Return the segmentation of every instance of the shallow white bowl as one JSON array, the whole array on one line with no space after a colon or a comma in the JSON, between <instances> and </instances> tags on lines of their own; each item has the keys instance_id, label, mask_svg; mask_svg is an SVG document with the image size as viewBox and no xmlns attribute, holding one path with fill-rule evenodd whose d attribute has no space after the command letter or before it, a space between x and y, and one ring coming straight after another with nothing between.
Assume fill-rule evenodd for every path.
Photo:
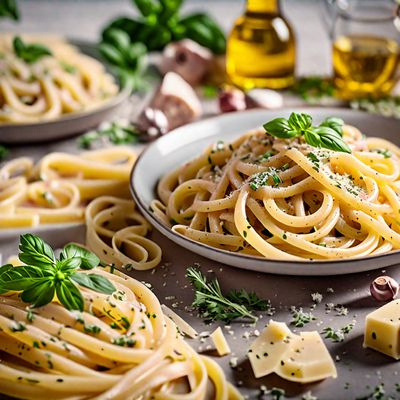
<instances>
[{"instance_id":1,"label":"shallow white bowl","mask_svg":"<svg viewBox=\"0 0 400 400\"><path fill-rule=\"evenodd\" d=\"M260 257L243 255L222 250L191 240L176 233L159 221L149 209L151 201L156 197L155 189L158 181L163 175L200 154L207 146L220 140L228 141L251 129L259 127L264 123L276 117L283 116L288 117L291 111L304 112L310 114L317 123L329 116L335 116L343 118L345 122L356 126L368 136L380 136L399 144L400 140L400 121L394 119L371 115L363 112L339 108L319 108L309 107L304 109L271 111L257 110L228 114L205 120L181 127L169 133L150 145L140 156L135 165L131 177L131 190L133 197L141 211L150 223L163 234L176 243L196 253L216 261L240 268L262 272L290 275L340 275L382 268L400 263L400 251L395 251L387 254L348 260L295 262L282 260L272 260Z\"/></svg>"}]
</instances>

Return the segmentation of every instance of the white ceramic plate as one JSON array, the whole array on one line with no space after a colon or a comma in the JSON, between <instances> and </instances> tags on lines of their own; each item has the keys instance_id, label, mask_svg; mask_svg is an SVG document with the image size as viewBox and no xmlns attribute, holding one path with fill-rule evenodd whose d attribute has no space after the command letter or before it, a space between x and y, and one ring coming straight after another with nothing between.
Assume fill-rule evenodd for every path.
<instances>
[{"instance_id":1,"label":"white ceramic plate","mask_svg":"<svg viewBox=\"0 0 400 400\"><path fill-rule=\"evenodd\" d=\"M125 90L121 90L117 95L111 98L98 108L89 111L69 114L57 119L48 121L22 124L0 124L0 143L11 144L21 144L41 142L60 139L75 135L84 132L97 126L103 121L111 117L115 112L129 96L129 91ZM84 42L71 41L71 43L78 47L82 52L102 61L98 55L95 46Z\"/></svg>"},{"instance_id":2,"label":"white ceramic plate","mask_svg":"<svg viewBox=\"0 0 400 400\"><path fill-rule=\"evenodd\" d=\"M343 118L348 123L356 126L369 136L381 136L398 144L400 140L399 134L400 122L394 119L371 115L363 112L338 108L309 108L273 111L258 110L229 114L194 123L177 129L153 143L141 154L134 167L131 178L131 189L133 197L141 211L151 224L171 240L192 251L213 260L237 267L255 271L289 275L338 275L382 268L400 263L400 250L388 254L349 260L327 261L308 261L300 262L273 260L252 256L238 254L214 248L194 241L179 235L156 219L149 209L151 201L156 196L155 191L157 183L161 176L195 157L204 150L206 146L219 140L229 141L250 129L259 127L267 121L279 116L288 117L291 111L304 112L311 114L317 123L330 115Z\"/></svg>"}]
</instances>

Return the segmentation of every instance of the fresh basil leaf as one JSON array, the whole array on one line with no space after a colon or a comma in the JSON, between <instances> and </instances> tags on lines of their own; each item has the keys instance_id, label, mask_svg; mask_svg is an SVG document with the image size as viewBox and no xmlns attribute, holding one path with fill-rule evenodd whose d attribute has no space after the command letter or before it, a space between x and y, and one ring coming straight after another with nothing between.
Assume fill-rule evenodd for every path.
<instances>
[{"instance_id":1,"label":"fresh basil leaf","mask_svg":"<svg viewBox=\"0 0 400 400\"><path fill-rule=\"evenodd\" d=\"M19 20L19 11L17 5L16 0L1 0L0 3L0 17L4 17L12 19L16 21Z\"/></svg>"},{"instance_id":2,"label":"fresh basil leaf","mask_svg":"<svg viewBox=\"0 0 400 400\"><path fill-rule=\"evenodd\" d=\"M119 67L124 67L125 65L125 60L120 50L118 49L114 46L108 43L107 43L102 42L99 46L99 51L106 61L114 65L121 66Z\"/></svg>"},{"instance_id":3,"label":"fresh basil leaf","mask_svg":"<svg viewBox=\"0 0 400 400\"><path fill-rule=\"evenodd\" d=\"M321 142L320 137L313 129L309 129L304 132L304 138L305 142L314 147L318 147L317 148L321 147Z\"/></svg>"},{"instance_id":4,"label":"fresh basil leaf","mask_svg":"<svg viewBox=\"0 0 400 400\"><path fill-rule=\"evenodd\" d=\"M288 122L285 118L276 118L263 125L263 126L267 133L275 137L282 138L290 138L298 136L302 133L298 132L292 129Z\"/></svg>"},{"instance_id":5,"label":"fresh basil leaf","mask_svg":"<svg viewBox=\"0 0 400 400\"><path fill-rule=\"evenodd\" d=\"M334 130L341 136L343 136L342 127L343 129L344 122L341 118L333 117L329 117L325 119L319 126L324 126L329 127Z\"/></svg>"},{"instance_id":6,"label":"fresh basil leaf","mask_svg":"<svg viewBox=\"0 0 400 400\"><path fill-rule=\"evenodd\" d=\"M128 34L124 31L120 29L114 28L115 29L110 29L107 34L107 42L122 52L128 52L131 42L131 40Z\"/></svg>"},{"instance_id":7,"label":"fresh basil leaf","mask_svg":"<svg viewBox=\"0 0 400 400\"><path fill-rule=\"evenodd\" d=\"M32 63L36 61L44 56L48 55L52 55L52 53L46 46L39 44L25 44L22 39L18 36L16 36L13 41L13 48L16 55L23 60L28 63Z\"/></svg>"},{"instance_id":8,"label":"fresh basil leaf","mask_svg":"<svg viewBox=\"0 0 400 400\"><path fill-rule=\"evenodd\" d=\"M81 266L82 260L81 258L77 257L75 258L69 258L58 261L57 260L56 266L57 270L67 273L76 270Z\"/></svg>"},{"instance_id":9,"label":"fresh basil leaf","mask_svg":"<svg viewBox=\"0 0 400 400\"><path fill-rule=\"evenodd\" d=\"M43 280L37 282L22 292L21 297L22 301L29 303L31 308L40 307L45 305L53 301L55 290L54 283L47 279L43 278Z\"/></svg>"},{"instance_id":10,"label":"fresh basil leaf","mask_svg":"<svg viewBox=\"0 0 400 400\"><path fill-rule=\"evenodd\" d=\"M77 245L71 243L64 247L60 256L60 259L77 258L81 260L80 268L85 269L91 269L98 266L100 262L100 260L95 254L88 250L84 248Z\"/></svg>"},{"instance_id":11,"label":"fresh basil leaf","mask_svg":"<svg viewBox=\"0 0 400 400\"><path fill-rule=\"evenodd\" d=\"M14 268L12 264L7 264L0 267L0 294L6 293L8 290L2 288L1 285L1 278L2 274L3 274L11 269L13 269Z\"/></svg>"},{"instance_id":12,"label":"fresh basil leaf","mask_svg":"<svg viewBox=\"0 0 400 400\"><path fill-rule=\"evenodd\" d=\"M161 5L155 0L133 0L136 6L142 15L146 17L152 14L157 14L162 11L161 10Z\"/></svg>"},{"instance_id":13,"label":"fresh basil leaf","mask_svg":"<svg viewBox=\"0 0 400 400\"><path fill-rule=\"evenodd\" d=\"M108 294L113 294L116 290L115 286L106 278L100 275L96 274L90 274L76 273L70 277L80 285L98 292Z\"/></svg>"},{"instance_id":14,"label":"fresh basil leaf","mask_svg":"<svg viewBox=\"0 0 400 400\"><path fill-rule=\"evenodd\" d=\"M314 132L319 136L320 143L320 147L326 148L332 150L342 152L351 153L351 150L339 133L335 130L329 127L321 126L314 128Z\"/></svg>"},{"instance_id":15,"label":"fresh basil leaf","mask_svg":"<svg viewBox=\"0 0 400 400\"><path fill-rule=\"evenodd\" d=\"M30 287L37 282L45 280L48 281L50 276L48 272L37 267L31 266L21 266L17 267L7 268L0 276L0 289L9 291L12 290L19 291L24 290Z\"/></svg>"},{"instance_id":16,"label":"fresh basil leaf","mask_svg":"<svg viewBox=\"0 0 400 400\"><path fill-rule=\"evenodd\" d=\"M67 279L58 284L56 287L56 293L57 297L61 304L62 304L69 310L76 310L83 311L84 307L84 300L82 295L79 289L73 282Z\"/></svg>"},{"instance_id":17,"label":"fresh basil leaf","mask_svg":"<svg viewBox=\"0 0 400 400\"><path fill-rule=\"evenodd\" d=\"M39 237L35 235L31 234L20 235L20 242L19 249L20 251L19 258L22 262L26 264L48 269L54 269L55 258L54 253L51 247L44 241Z\"/></svg>"},{"instance_id":18,"label":"fresh basil leaf","mask_svg":"<svg viewBox=\"0 0 400 400\"><path fill-rule=\"evenodd\" d=\"M298 113L292 112L288 120L288 123L291 128L296 131L300 131L303 132L312 126L312 118L310 115L302 113Z\"/></svg>"}]
</instances>

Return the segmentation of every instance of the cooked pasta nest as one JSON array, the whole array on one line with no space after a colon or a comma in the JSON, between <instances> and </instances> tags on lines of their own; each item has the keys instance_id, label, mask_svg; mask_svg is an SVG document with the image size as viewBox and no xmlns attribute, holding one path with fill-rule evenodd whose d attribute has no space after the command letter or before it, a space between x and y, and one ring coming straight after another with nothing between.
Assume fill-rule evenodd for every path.
<instances>
[{"instance_id":1,"label":"cooked pasta nest","mask_svg":"<svg viewBox=\"0 0 400 400\"><path fill-rule=\"evenodd\" d=\"M230 143L219 142L209 147L200 156L162 177L158 185L158 199L153 201L151 207L156 217L178 234L192 240L230 252L280 260L331 260L384 254L400 248L400 209L399 148L389 141L379 138L366 138L356 127L345 125L343 129L343 137L352 150L352 154L312 147L300 139L279 139L266 135L264 131L256 130L247 133Z\"/></svg>"},{"instance_id":2,"label":"cooked pasta nest","mask_svg":"<svg viewBox=\"0 0 400 400\"><path fill-rule=\"evenodd\" d=\"M68 114L92 110L98 108L118 93L119 89L112 75L108 74L103 65L97 60L82 53L75 47L55 36L48 35L24 36L24 41L46 45L51 51L53 56L45 56L32 63L28 63L17 57L12 48L12 35L2 34L0 41L0 124L19 123L30 123L57 119Z\"/></svg>"}]
</instances>

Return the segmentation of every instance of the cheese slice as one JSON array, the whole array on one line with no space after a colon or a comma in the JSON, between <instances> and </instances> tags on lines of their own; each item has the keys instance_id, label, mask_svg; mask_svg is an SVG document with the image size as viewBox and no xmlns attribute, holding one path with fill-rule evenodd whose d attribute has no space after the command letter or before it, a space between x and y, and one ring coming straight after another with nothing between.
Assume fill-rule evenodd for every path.
<instances>
[{"instance_id":1,"label":"cheese slice","mask_svg":"<svg viewBox=\"0 0 400 400\"><path fill-rule=\"evenodd\" d=\"M400 300L394 300L367 315L366 320L364 339L364 347L369 347L392 357L398 361L400 358Z\"/></svg>"},{"instance_id":2,"label":"cheese slice","mask_svg":"<svg viewBox=\"0 0 400 400\"><path fill-rule=\"evenodd\" d=\"M210 335L216 349L219 356L224 356L228 354L230 354L231 350L220 327L219 327Z\"/></svg>"},{"instance_id":3,"label":"cheese slice","mask_svg":"<svg viewBox=\"0 0 400 400\"><path fill-rule=\"evenodd\" d=\"M271 320L267 326L256 340L252 343L248 354L253 371L256 378L264 376L274 372L285 379L301 383L308 383L331 377L337 378L336 367L318 332L304 332L299 335L293 334L285 324Z\"/></svg>"}]
</instances>

